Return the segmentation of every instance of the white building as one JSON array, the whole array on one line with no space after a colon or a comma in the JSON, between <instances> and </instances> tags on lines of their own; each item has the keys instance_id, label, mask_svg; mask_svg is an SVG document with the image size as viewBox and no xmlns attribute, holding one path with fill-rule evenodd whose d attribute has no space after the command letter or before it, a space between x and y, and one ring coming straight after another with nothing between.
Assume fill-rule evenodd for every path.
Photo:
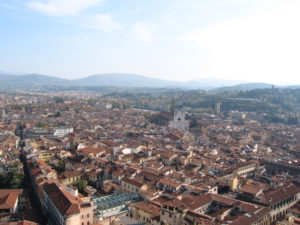
<instances>
[{"instance_id":1,"label":"white building","mask_svg":"<svg viewBox=\"0 0 300 225\"><path fill-rule=\"evenodd\" d=\"M59 137L63 137L67 135L68 134L73 132L73 128L71 127L58 127L60 128L55 128L54 131L54 136Z\"/></svg>"},{"instance_id":2,"label":"white building","mask_svg":"<svg viewBox=\"0 0 300 225\"><path fill-rule=\"evenodd\" d=\"M178 110L174 114L174 120L170 122L169 127L181 130L188 131L189 129L189 121L185 119L185 113Z\"/></svg>"},{"instance_id":3,"label":"white building","mask_svg":"<svg viewBox=\"0 0 300 225\"><path fill-rule=\"evenodd\" d=\"M242 112L236 111L231 111L230 114L231 118L237 120L241 119L245 119L246 118L246 114Z\"/></svg>"}]
</instances>

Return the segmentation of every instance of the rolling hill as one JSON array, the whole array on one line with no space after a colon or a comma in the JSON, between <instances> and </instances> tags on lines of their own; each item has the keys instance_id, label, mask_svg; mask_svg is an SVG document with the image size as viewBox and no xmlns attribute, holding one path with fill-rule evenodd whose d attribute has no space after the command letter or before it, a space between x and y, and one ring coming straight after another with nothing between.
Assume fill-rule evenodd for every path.
<instances>
[{"instance_id":1,"label":"rolling hill","mask_svg":"<svg viewBox=\"0 0 300 225\"><path fill-rule=\"evenodd\" d=\"M133 74L119 73L113 73L109 74L104 74L88 76L88 77L80 79L73 81L77 82L77 85L90 86L110 86L131 87L150 87L154 88L169 87L178 87L182 86L181 82L176 82L164 80L153 78L147 77L140 75Z\"/></svg>"},{"instance_id":2,"label":"rolling hill","mask_svg":"<svg viewBox=\"0 0 300 225\"><path fill-rule=\"evenodd\" d=\"M36 88L46 86L54 86L59 85L57 86L66 85L70 85L69 80L48 76L36 74L17 75L5 74L0 74L0 88L3 89L21 89Z\"/></svg>"},{"instance_id":3,"label":"rolling hill","mask_svg":"<svg viewBox=\"0 0 300 225\"><path fill-rule=\"evenodd\" d=\"M273 86L272 84L260 83L245 83L245 81L214 79L202 79L189 81L187 82L171 81L148 77L136 74L116 73L94 75L79 79L71 80L37 74L29 74L21 75L9 74L5 72L0 72L0 90L7 90L19 89L28 90L42 90L48 88L52 90L68 89L69 90L83 88L89 91L88 87L100 87L143 88L170 88L193 89L220 91L236 91L269 88Z\"/></svg>"}]
</instances>

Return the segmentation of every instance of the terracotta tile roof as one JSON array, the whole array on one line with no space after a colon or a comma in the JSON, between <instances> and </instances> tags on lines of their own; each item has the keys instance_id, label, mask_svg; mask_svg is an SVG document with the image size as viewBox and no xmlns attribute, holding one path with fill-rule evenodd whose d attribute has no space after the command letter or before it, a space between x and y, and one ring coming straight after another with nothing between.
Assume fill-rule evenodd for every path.
<instances>
[{"instance_id":1,"label":"terracotta tile roof","mask_svg":"<svg viewBox=\"0 0 300 225\"><path fill-rule=\"evenodd\" d=\"M177 188L181 186L182 186L183 183L177 181L173 181L170 179L160 179L158 183L170 186L176 188Z\"/></svg>"},{"instance_id":2,"label":"terracotta tile roof","mask_svg":"<svg viewBox=\"0 0 300 225\"><path fill-rule=\"evenodd\" d=\"M62 179L72 177L82 176L83 175L82 172L75 170L73 171L66 171L61 174L61 177Z\"/></svg>"},{"instance_id":3,"label":"terracotta tile roof","mask_svg":"<svg viewBox=\"0 0 300 225\"><path fill-rule=\"evenodd\" d=\"M197 195L199 196L187 195L183 196L182 200L174 199L172 200L165 197L160 197L151 201L158 205L166 205L176 207L181 210L187 209L189 213L196 215L195 217L199 217L200 221L205 220L206 224L211 224L212 220L216 220L220 215L228 213L222 220L212 224L221 224L225 221L230 221L230 224L252 224L264 217L269 213L270 209L265 207L259 206L218 195L210 194ZM213 203L213 202L217 202L221 203L224 207L209 215L197 212L196 210L202 206ZM239 209L240 212L236 214L232 213L235 209Z\"/></svg>"},{"instance_id":4,"label":"terracotta tile roof","mask_svg":"<svg viewBox=\"0 0 300 225\"><path fill-rule=\"evenodd\" d=\"M150 168L144 168L141 173L145 175L152 175L158 177L162 174L162 171Z\"/></svg>"},{"instance_id":5,"label":"terracotta tile roof","mask_svg":"<svg viewBox=\"0 0 300 225\"><path fill-rule=\"evenodd\" d=\"M10 209L14 208L14 206L18 198L18 197L22 192L22 190L20 189L10 189L12 190L6 189L0 189L0 209Z\"/></svg>"},{"instance_id":6,"label":"terracotta tile roof","mask_svg":"<svg viewBox=\"0 0 300 225\"><path fill-rule=\"evenodd\" d=\"M78 201L76 201L75 197L74 197L70 194L66 192L61 190L56 183L50 183L52 184L45 183L43 186L43 188L48 195L52 200L56 206L64 216L68 216L80 213L80 207Z\"/></svg>"},{"instance_id":7,"label":"terracotta tile roof","mask_svg":"<svg viewBox=\"0 0 300 225\"><path fill-rule=\"evenodd\" d=\"M160 215L160 212L161 208L156 205L155 205L151 203L141 202L139 202L132 205L132 207L134 207L146 212L150 214L154 217Z\"/></svg>"},{"instance_id":8,"label":"terracotta tile roof","mask_svg":"<svg viewBox=\"0 0 300 225\"><path fill-rule=\"evenodd\" d=\"M174 153L168 152L161 152L161 157L164 158L169 159L173 157L178 156Z\"/></svg>"},{"instance_id":9,"label":"terracotta tile roof","mask_svg":"<svg viewBox=\"0 0 300 225\"><path fill-rule=\"evenodd\" d=\"M12 222L11 222L7 225L38 225L38 223L33 222L25 220L24 221Z\"/></svg>"},{"instance_id":10,"label":"terracotta tile roof","mask_svg":"<svg viewBox=\"0 0 300 225\"><path fill-rule=\"evenodd\" d=\"M290 185L288 186L278 187L275 189L270 189L259 195L260 198L257 200L256 198L255 200L258 204L260 203L268 206L273 205L285 199L289 198L298 193L300 193L300 186Z\"/></svg>"},{"instance_id":11,"label":"terracotta tile roof","mask_svg":"<svg viewBox=\"0 0 300 225\"><path fill-rule=\"evenodd\" d=\"M130 179L125 177L125 178L122 179L122 181L128 183L137 187L140 188L143 186L143 185L144 184L139 181L135 179Z\"/></svg>"},{"instance_id":12,"label":"terracotta tile roof","mask_svg":"<svg viewBox=\"0 0 300 225\"><path fill-rule=\"evenodd\" d=\"M97 154L103 152L104 150L100 148L87 147L83 148L76 151L83 154Z\"/></svg>"},{"instance_id":13,"label":"terracotta tile roof","mask_svg":"<svg viewBox=\"0 0 300 225\"><path fill-rule=\"evenodd\" d=\"M202 222L199 224L209 225L216 224L212 221L215 219L205 214L195 211L188 210L186 214L188 217L189 215L195 218L197 218L196 221L198 222ZM185 219L186 221L186 216Z\"/></svg>"},{"instance_id":14,"label":"terracotta tile roof","mask_svg":"<svg viewBox=\"0 0 300 225\"><path fill-rule=\"evenodd\" d=\"M300 214L300 201L297 202L297 203L292 206L289 210L289 212L295 213L296 214Z\"/></svg>"},{"instance_id":15,"label":"terracotta tile roof","mask_svg":"<svg viewBox=\"0 0 300 225\"><path fill-rule=\"evenodd\" d=\"M209 203L213 201L213 199L211 195L207 194L203 195L196 196L188 195L183 196L182 200L181 200L184 205L190 210L195 210L200 207Z\"/></svg>"},{"instance_id":16,"label":"terracotta tile roof","mask_svg":"<svg viewBox=\"0 0 300 225\"><path fill-rule=\"evenodd\" d=\"M264 189L261 187L250 184L247 184L243 186L241 190L243 192L251 194L255 196Z\"/></svg>"}]
</instances>

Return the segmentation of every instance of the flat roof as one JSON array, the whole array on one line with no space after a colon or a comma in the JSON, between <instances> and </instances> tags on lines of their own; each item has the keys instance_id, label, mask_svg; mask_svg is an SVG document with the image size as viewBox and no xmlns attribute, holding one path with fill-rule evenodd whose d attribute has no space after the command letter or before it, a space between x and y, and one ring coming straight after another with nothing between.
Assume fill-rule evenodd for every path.
<instances>
[{"instance_id":1,"label":"flat roof","mask_svg":"<svg viewBox=\"0 0 300 225\"><path fill-rule=\"evenodd\" d=\"M93 200L94 206L98 207L97 208L97 210L101 210L100 211L116 207L127 203L136 202L140 200L140 199L139 195L135 194L123 193L125 194L114 194L98 198L94 199Z\"/></svg>"}]
</instances>

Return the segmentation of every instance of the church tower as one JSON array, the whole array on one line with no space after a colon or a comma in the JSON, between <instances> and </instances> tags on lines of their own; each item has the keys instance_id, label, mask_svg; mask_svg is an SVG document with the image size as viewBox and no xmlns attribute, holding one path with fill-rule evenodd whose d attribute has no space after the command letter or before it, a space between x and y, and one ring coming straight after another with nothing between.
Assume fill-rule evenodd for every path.
<instances>
[{"instance_id":1,"label":"church tower","mask_svg":"<svg viewBox=\"0 0 300 225\"><path fill-rule=\"evenodd\" d=\"M170 107L170 111L174 116L175 110L175 101L173 96L172 98L172 102Z\"/></svg>"}]
</instances>

